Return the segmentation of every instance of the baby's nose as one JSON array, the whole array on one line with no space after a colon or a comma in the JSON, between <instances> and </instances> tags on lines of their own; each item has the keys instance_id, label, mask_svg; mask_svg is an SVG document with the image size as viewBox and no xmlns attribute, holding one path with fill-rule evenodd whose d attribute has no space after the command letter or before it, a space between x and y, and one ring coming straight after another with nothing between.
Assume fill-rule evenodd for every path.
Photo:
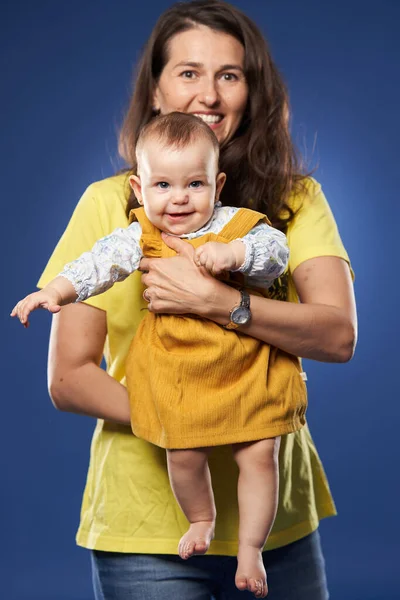
<instances>
[{"instance_id":1,"label":"baby's nose","mask_svg":"<svg viewBox=\"0 0 400 600\"><path fill-rule=\"evenodd\" d=\"M172 201L176 204L184 204L188 202L189 198L187 191L183 190L181 191L176 191L173 195Z\"/></svg>"}]
</instances>

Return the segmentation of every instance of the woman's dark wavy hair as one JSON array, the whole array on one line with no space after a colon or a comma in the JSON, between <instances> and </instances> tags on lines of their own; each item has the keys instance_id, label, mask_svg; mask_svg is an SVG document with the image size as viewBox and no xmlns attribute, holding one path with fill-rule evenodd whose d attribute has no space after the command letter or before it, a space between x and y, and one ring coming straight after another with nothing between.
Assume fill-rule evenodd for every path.
<instances>
[{"instance_id":1,"label":"woman's dark wavy hair","mask_svg":"<svg viewBox=\"0 0 400 600\"><path fill-rule=\"evenodd\" d=\"M241 123L235 135L225 144L221 144L220 167L228 176L220 198L223 204L249 207L267 214L273 225L284 231L295 214L286 202L290 193L299 187L305 176L301 171L300 164L289 133L289 102L286 87L271 57L266 41L255 23L237 8L221 0L193 0L174 4L161 15L150 36L138 65L134 91L120 134L119 152L132 170L136 171L135 147L141 128L154 117L153 104L154 91L164 67L168 60L168 43L174 35L201 25L231 35L243 45L245 52L244 69L249 91L248 103ZM128 202L127 213L138 204L132 192Z\"/></svg>"}]
</instances>

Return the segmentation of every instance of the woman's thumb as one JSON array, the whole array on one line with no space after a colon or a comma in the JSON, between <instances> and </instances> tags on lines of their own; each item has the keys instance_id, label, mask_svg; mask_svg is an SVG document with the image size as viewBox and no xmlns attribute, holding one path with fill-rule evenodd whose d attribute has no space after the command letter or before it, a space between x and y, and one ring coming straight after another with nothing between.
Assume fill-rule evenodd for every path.
<instances>
[{"instance_id":1,"label":"woman's thumb","mask_svg":"<svg viewBox=\"0 0 400 600\"><path fill-rule=\"evenodd\" d=\"M167 246L176 251L179 255L188 257L193 259L194 255L194 249L192 245L180 238L174 236L170 236L164 233L162 233L163 240Z\"/></svg>"}]
</instances>

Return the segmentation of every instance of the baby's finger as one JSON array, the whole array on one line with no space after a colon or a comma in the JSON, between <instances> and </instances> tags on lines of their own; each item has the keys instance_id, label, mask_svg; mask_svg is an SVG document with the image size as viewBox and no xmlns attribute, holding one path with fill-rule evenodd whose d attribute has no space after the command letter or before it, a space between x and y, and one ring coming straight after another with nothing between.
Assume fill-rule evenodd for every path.
<instances>
[{"instance_id":1,"label":"baby's finger","mask_svg":"<svg viewBox=\"0 0 400 600\"><path fill-rule=\"evenodd\" d=\"M197 266L201 266L200 258L201 254L197 249L194 255L194 261Z\"/></svg>"},{"instance_id":2,"label":"baby's finger","mask_svg":"<svg viewBox=\"0 0 400 600\"><path fill-rule=\"evenodd\" d=\"M206 252L202 252L198 257L197 260L199 261L195 264L197 264L197 266L203 266L207 268L206 264L207 266L208 257Z\"/></svg>"},{"instance_id":3,"label":"baby's finger","mask_svg":"<svg viewBox=\"0 0 400 600\"><path fill-rule=\"evenodd\" d=\"M222 274L224 271L224 269L220 262L216 261L217 262L214 262L212 269L212 274L215 276Z\"/></svg>"},{"instance_id":4,"label":"baby's finger","mask_svg":"<svg viewBox=\"0 0 400 600\"><path fill-rule=\"evenodd\" d=\"M197 248L194 254L194 261L197 266L201 266L202 262L201 261L201 257L204 256L204 251L202 246L198 247L200 248Z\"/></svg>"},{"instance_id":5,"label":"baby's finger","mask_svg":"<svg viewBox=\"0 0 400 600\"><path fill-rule=\"evenodd\" d=\"M17 316L19 301L14 307L11 312L10 315L12 317L13 317Z\"/></svg>"},{"instance_id":6,"label":"baby's finger","mask_svg":"<svg viewBox=\"0 0 400 600\"><path fill-rule=\"evenodd\" d=\"M21 305L20 314L20 319L23 324L27 322L29 314L39 306L39 305L38 301L28 297L28 298L23 301Z\"/></svg>"},{"instance_id":7,"label":"baby's finger","mask_svg":"<svg viewBox=\"0 0 400 600\"><path fill-rule=\"evenodd\" d=\"M214 264L212 269L212 273L214 276L219 275L225 270L218 265L219 264Z\"/></svg>"},{"instance_id":8,"label":"baby's finger","mask_svg":"<svg viewBox=\"0 0 400 600\"><path fill-rule=\"evenodd\" d=\"M206 260L204 265L207 270L212 274L213 274L214 268L214 262L212 258L210 257L206 257Z\"/></svg>"},{"instance_id":9,"label":"baby's finger","mask_svg":"<svg viewBox=\"0 0 400 600\"><path fill-rule=\"evenodd\" d=\"M26 309L28 308L27 307L26 303L22 303L19 309L18 314L19 319L22 324L25 324L26 322L30 311Z\"/></svg>"},{"instance_id":10,"label":"baby's finger","mask_svg":"<svg viewBox=\"0 0 400 600\"><path fill-rule=\"evenodd\" d=\"M48 311L54 314L54 313L58 313L61 309L61 306L56 304L52 304L47 306Z\"/></svg>"},{"instance_id":11,"label":"baby's finger","mask_svg":"<svg viewBox=\"0 0 400 600\"><path fill-rule=\"evenodd\" d=\"M20 309L18 312L18 317L22 325L24 325L26 328L28 325L28 321L27 314Z\"/></svg>"}]
</instances>

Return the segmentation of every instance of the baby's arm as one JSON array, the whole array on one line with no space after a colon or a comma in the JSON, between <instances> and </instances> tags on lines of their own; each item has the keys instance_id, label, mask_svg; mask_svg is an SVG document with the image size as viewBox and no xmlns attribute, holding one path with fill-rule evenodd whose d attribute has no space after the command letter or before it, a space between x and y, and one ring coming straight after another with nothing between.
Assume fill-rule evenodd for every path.
<instances>
[{"instance_id":1,"label":"baby's arm","mask_svg":"<svg viewBox=\"0 0 400 600\"><path fill-rule=\"evenodd\" d=\"M134 222L127 228L117 228L112 233L97 241L90 252L83 253L79 258L66 265L60 275L70 281L74 287L77 297L76 301L82 301L92 296L100 294L108 290L116 283L124 280L139 267L140 261L143 255L139 242L141 234L140 223Z\"/></svg>"},{"instance_id":2,"label":"baby's arm","mask_svg":"<svg viewBox=\"0 0 400 600\"><path fill-rule=\"evenodd\" d=\"M244 273L253 280L253 283L257 283L263 287L269 287L277 277L283 274L287 267L289 259L289 250L286 237L282 232L264 222L260 222L245 236L241 240L246 247L246 257L244 262L238 270Z\"/></svg>"},{"instance_id":3,"label":"baby's arm","mask_svg":"<svg viewBox=\"0 0 400 600\"><path fill-rule=\"evenodd\" d=\"M109 289L116 281L121 281L138 268L142 255L139 243L141 232L140 225L135 222L125 229L119 228L107 236L96 242L91 251L83 253L80 257L65 266L62 272L43 289L28 296L16 304L10 316L17 316L25 327L29 325L28 319L29 313L38 308L45 308L54 313L59 311L63 305L77 301L82 301L91 296L99 294Z\"/></svg>"},{"instance_id":4,"label":"baby's arm","mask_svg":"<svg viewBox=\"0 0 400 600\"><path fill-rule=\"evenodd\" d=\"M261 285L269 287L275 279L281 275L287 267L289 254L286 237L283 233L264 222L259 222L247 235L228 244L209 242L199 247L195 254L195 261L198 266L203 266L214 275L218 275L223 271L239 271L254 279Z\"/></svg>"}]
</instances>

